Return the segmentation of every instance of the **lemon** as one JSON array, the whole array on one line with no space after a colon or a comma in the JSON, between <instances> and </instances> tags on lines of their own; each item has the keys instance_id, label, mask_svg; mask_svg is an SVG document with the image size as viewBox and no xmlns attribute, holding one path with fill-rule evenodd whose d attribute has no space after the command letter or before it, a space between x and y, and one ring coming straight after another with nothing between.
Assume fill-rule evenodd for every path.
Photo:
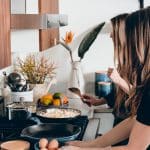
<instances>
[{"instance_id":1,"label":"lemon","mask_svg":"<svg viewBox=\"0 0 150 150\"><path fill-rule=\"evenodd\" d=\"M53 94L53 98L56 99L61 99L62 93L58 92L57 92Z\"/></svg>"}]
</instances>

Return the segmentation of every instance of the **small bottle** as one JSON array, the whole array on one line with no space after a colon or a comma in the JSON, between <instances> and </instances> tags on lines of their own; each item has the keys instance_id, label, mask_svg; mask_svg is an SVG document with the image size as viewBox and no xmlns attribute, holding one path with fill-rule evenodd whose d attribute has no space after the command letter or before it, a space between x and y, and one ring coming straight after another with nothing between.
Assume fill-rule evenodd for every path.
<instances>
[{"instance_id":1,"label":"small bottle","mask_svg":"<svg viewBox=\"0 0 150 150\"><path fill-rule=\"evenodd\" d=\"M11 89L7 86L5 86L5 87L1 89L2 95L4 98L4 104L6 108L7 105L12 103L11 98Z\"/></svg>"},{"instance_id":2,"label":"small bottle","mask_svg":"<svg viewBox=\"0 0 150 150\"><path fill-rule=\"evenodd\" d=\"M8 104L12 103L11 98L11 90L9 86L7 84L7 76L6 72L3 72L3 76L4 75L2 86L3 85L1 89L1 94L4 98L4 104L5 108Z\"/></svg>"}]
</instances>

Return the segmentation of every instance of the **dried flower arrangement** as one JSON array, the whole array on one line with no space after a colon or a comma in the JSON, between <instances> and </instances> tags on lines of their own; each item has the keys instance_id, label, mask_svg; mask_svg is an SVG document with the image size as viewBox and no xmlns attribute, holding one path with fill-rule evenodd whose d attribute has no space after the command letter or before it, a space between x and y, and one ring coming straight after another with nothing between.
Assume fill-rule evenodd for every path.
<instances>
[{"instance_id":1,"label":"dried flower arrangement","mask_svg":"<svg viewBox=\"0 0 150 150\"><path fill-rule=\"evenodd\" d=\"M85 35L85 37L84 37L79 45L78 51L78 55L80 59L80 62L84 57L85 53L89 50L90 47L93 43L97 37L103 27L105 23L105 22L98 24L97 26L93 28L90 32ZM63 42L60 41L59 43L68 50L71 58L71 61L74 62L72 54L72 50L69 45L73 40L73 38L74 34L70 31L71 32L66 32L66 35L64 39L63 38Z\"/></svg>"},{"instance_id":2,"label":"dried flower arrangement","mask_svg":"<svg viewBox=\"0 0 150 150\"><path fill-rule=\"evenodd\" d=\"M39 57L38 57L34 55L29 55L23 60L19 58L18 59L17 71L21 73L22 73L23 77L24 76L28 83L33 84L43 84L45 80L45 79L54 77L55 73L56 66L53 62L49 62L51 61L43 56Z\"/></svg>"}]
</instances>

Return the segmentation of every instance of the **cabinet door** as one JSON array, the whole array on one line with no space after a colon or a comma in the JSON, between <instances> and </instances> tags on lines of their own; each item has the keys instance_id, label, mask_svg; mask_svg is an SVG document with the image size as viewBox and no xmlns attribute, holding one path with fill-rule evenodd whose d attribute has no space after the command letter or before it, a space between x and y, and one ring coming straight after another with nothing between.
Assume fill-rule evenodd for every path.
<instances>
[{"instance_id":1,"label":"cabinet door","mask_svg":"<svg viewBox=\"0 0 150 150\"><path fill-rule=\"evenodd\" d=\"M10 41L10 0L0 0L0 69L8 66L11 64L11 58Z\"/></svg>"},{"instance_id":2,"label":"cabinet door","mask_svg":"<svg viewBox=\"0 0 150 150\"><path fill-rule=\"evenodd\" d=\"M39 38L40 42L39 42L40 44L40 51L42 51L51 47L55 45L55 41L58 41L59 39L59 29L57 28L49 28L51 29L41 30L39 32L39 36L40 40ZM39 13L42 14L46 13L57 14L59 13L59 0L39 0Z\"/></svg>"}]
</instances>

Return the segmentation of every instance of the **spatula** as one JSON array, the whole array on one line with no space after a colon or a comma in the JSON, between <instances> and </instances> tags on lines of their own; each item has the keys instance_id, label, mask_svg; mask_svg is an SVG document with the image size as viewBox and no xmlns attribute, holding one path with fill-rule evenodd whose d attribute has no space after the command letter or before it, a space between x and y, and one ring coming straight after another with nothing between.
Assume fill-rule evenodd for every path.
<instances>
[{"instance_id":1,"label":"spatula","mask_svg":"<svg viewBox=\"0 0 150 150\"><path fill-rule=\"evenodd\" d=\"M89 106L91 106L91 104L85 100L82 96L80 89L79 89L75 87L67 88L70 89L68 90L75 94L79 96L83 102L87 104Z\"/></svg>"}]
</instances>

